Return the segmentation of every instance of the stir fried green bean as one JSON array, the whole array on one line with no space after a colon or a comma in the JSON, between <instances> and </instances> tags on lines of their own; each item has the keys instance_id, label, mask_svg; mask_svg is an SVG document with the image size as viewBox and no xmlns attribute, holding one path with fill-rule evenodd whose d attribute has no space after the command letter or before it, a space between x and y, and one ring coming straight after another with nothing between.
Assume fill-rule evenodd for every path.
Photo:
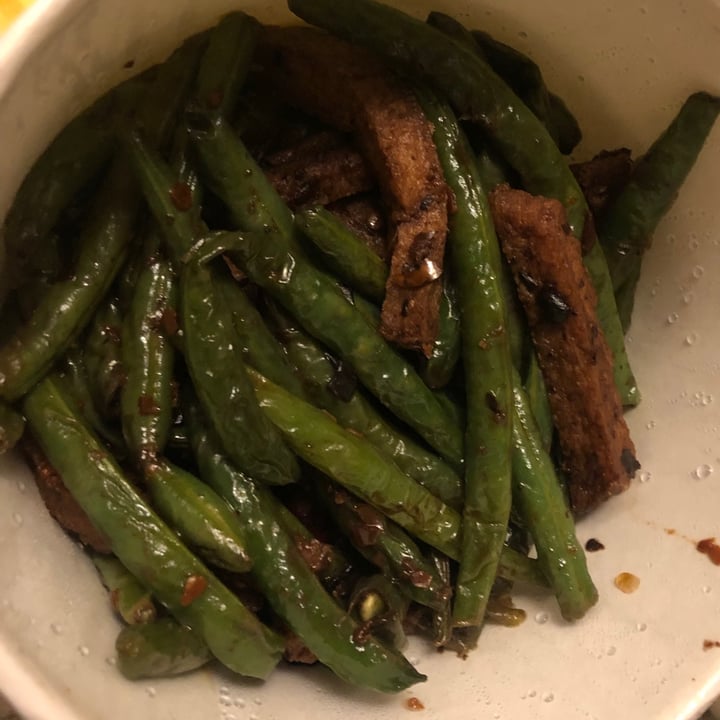
<instances>
[{"instance_id":1,"label":"stir fried green bean","mask_svg":"<svg viewBox=\"0 0 720 720\"><path fill-rule=\"evenodd\" d=\"M598 599L566 500L545 379L529 335L537 330L527 319L498 247L486 193L502 183L561 201L572 233L585 247L584 263L597 292L597 319L614 357L613 378L625 406L636 404L640 396L623 347L644 255L653 232L693 165L720 111L718 97L695 92L640 162L600 219L597 243L586 201L564 157L582 137L577 122L562 100L547 90L539 65L519 51L436 11L424 22L371 0L288 0L290 10L379 56L397 78L386 91L415 93L431 130L448 196L448 235L438 312L438 332L428 357L394 347L380 334L380 308L390 273L399 210L390 210L382 258L365 244L362 223L349 207L390 208L385 171L357 128L357 147L377 175L374 193L327 206L306 187L307 203L293 215L274 172L298 152L323 152L338 140L321 121L297 112L274 84L259 22L241 12L229 13L212 30L192 38L164 63L111 91L60 133L26 178L0 235L0 455L19 445L33 452L41 494L59 523L82 538L124 623L116 642L118 670L129 679L177 676L215 660L250 678L266 678L281 659L317 659L345 681L375 691L398 692L426 679L400 653L408 626L420 628L436 645L465 655L478 642L484 622L515 626L526 618L510 597L526 583L554 594L563 618L577 621ZM52 506L52 493L75 503L72 522ZM438 233L420 233L410 252L420 258ZM357 103L377 78L352 76L346 80L363 84Z\"/></svg>"}]
</instances>

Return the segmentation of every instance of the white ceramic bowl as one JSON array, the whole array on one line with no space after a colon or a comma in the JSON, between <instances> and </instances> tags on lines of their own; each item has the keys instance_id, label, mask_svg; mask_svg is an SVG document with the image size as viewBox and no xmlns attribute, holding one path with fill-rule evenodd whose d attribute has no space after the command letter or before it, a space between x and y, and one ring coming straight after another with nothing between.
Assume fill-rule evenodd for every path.
<instances>
[{"instance_id":1,"label":"white ceramic bowl","mask_svg":"<svg viewBox=\"0 0 720 720\"><path fill-rule=\"evenodd\" d=\"M91 565L45 514L28 473L14 457L0 459L0 687L28 718L63 720L127 718L253 720L354 717L384 719L404 716L410 695L423 701L425 718L693 718L720 692L720 650L703 651L703 640L720 640L720 570L695 550L693 541L720 533L720 279L720 131L715 132L668 218L659 229L644 268L629 349L644 395L643 405L628 416L644 470L631 489L579 524L579 538L599 537L607 549L588 558L601 595L598 607L582 623L563 624L551 601L530 597L516 598L528 611L528 621L516 630L487 627L479 650L465 662L414 644L409 652L431 679L397 698L370 695L345 687L323 669L281 669L264 685L205 670L178 680L129 684L110 665L117 626ZM720 6L709 0L627 0L530 2L526 0L408 0L395 3L419 15L439 7L528 51L541 62L552 88L564 96L581 121L586 138L577 155L585 158L601 148L628 145L641 154L693 89L720 91ZM266 20L286 21L283 4L262 1L190 0L40 0L0 41L0 138L4 138L0 174L0 217L4 214L26 170L58 129L88 102L126 75L125 60L135 59L135 71L165 56L182 38L213 23L223 12L238 6ZM625 596L612 586L615 574L631 570L642 579L637 593Z\"/></svg>"}]
</instances>

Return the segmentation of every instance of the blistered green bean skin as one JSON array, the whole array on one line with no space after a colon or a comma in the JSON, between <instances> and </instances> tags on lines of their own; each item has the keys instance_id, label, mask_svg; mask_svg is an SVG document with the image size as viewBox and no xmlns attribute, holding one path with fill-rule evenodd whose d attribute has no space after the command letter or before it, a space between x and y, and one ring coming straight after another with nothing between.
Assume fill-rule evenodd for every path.
<instances>
[{"instance_id":1,"label":"blistered green bean skin","mask_svg":"<svg viewBox=\"0 0 720 720\"><path fill-rule=\"evenodd\" d=\"M325 588L331 591L344 581L352 570L352 566L349 560L337 546L324 543L324 555L322 560L317 566L313 566L312 570L320 580ZM284 505L277 503L276 508L276 516L297 547L303 549L311 548L321 541Z\"/></svg>"},{"instance_id":2,"label":"blistered green bean skin","mask_svg":"<svg viewBox=\"0 0 720 720\"><path fill-rule=\"evenodd\" d=\"M421 446L406 434L395 428L366 398L358 388L349 399L342 399L332 392L331 385L336 371L327 355L317 343L281 312L271 312L290 357L305 385L308 396L314 404L332 414L341 426L359 433L390 459L399 469L422 485L434 495L453 508L458 509L462 507L464 493L462 480L447 463Z\"/></svg>"},{"instance_id":3,"label":"blistered green bean skin","mask_svg":"<svg viewBox=\"0 0 720 720\"><path fill-rule=\"evenodd\" d=\"M212 656L206 644L198 634L171 618L162 618L148 624L123 628L119 634L115 643L117 666L124 677L130 680L170 677L186 673L201 667L211 660Z\"/></svg>"},{"instance_id":4,"label":"blistered green bean skin","mask_svg":"<svg viewBox=\"0 0 720 720\"><path fill-rule=\"evenodd\" d=\"M216 282L220 295L231 312L235 329L240 340L240 348L246 363L270 379L294 394L303 396L302 384L294 372L283 347L272 334L259 311L247 296L245 292L228 273L218 274Z\"/></svg>"},{"instance_id":5,"label":"blistered green bean skin","mask_svg":"<svg viewBox=\"0 0 720 720\"><path fill-rule=\"evenodd\" d=\"M454 286L446 280L443 284L443 288L439 308L439 321L438 334L433 344L431 354L421 370L423 378L430 388L437 389L445 387L452 377L460 357L461 351L461 326L459 310Z\"/></svg>"},{"instance_id":6,"label":"blistered green bean skin","mask_svg":"<svg viewBox=\"0 0 720 720\"><path fill-rule=\"evenodd\" d=\"M637 405L641 398L638 386L629 362L624 342L624 331L618 312L612 285L612 279L609 273L603 250L600 242L596 241L588 252L584 256L583 260L593 282L598 298L598 303L596 309L600 324L613 356L613 377L623 405L632 407Z\"/></svg>"},{"instance_id":7,"label":"blistered green bean skin","mask_svg":"<svg viewBox=\"0 0 720 720\"><path fill-rule=\"evenodd\" d=\"M304 642L319 659L341 678L351 683L383 692L398 692L426 678L417 672L400 653L383 645L371 636L359 643L356 633L359 628L347 612L329 596L298 551L280 519L277 501L267 489L233 469L221 453L218 442L205 430L195 405L188 412L192 440L203 479L231 504L238 514L245 530L248 551L253 563L251 573L257 585L275 611Z\"/></svg>"},{"instance_id":8,"label":"blistered green bean skin","mask_svg":"<svg viewBox=\"0 0 720 720\"><path fill-rule=\"evenodd\" d=\"M121 412L123 433L132 457L140 467L163 452L167 442L172 421L174 351L164 326L170 316L175 317L177 298L177 278L169 262L160 252L159 243L151 240L149 253L137 279L133 297L122 329L122 354L125 379L121 391Z\"/></svg>"},{"instance_id":9,"label":"blistered green bean skin","mask_svg":"<svg viewBox=\"0 0 720 720\"><path fill-rule=\"evenodd\" d=\"M465 443L465 501L463 511L463 547L453 610L453 623L458 626L478 626L482 623L505 539L511 504L512 393L511 372L512 363L505 310L500 280L502 260L488 203L474 166L474 155L449 106L434 97L431 93L419 91L418 96L425 113L434 127L434 139L446 180L455 197L456 212L450 218L448 240L452 273L458 296L461 321L467 416Z\"/></svg>"},{"instance_id":10,"label":"blistered green bean skin","mask_svg":"<svg viewBox=\"0 0 720 720\"><path fill-rule=\"evenodd\" d=\"M6 403L0 400L0 455L12 449L18 443L24 432L25 422L22 416Z\"/></svg>"},{"instance_id":11,"label":"blistered green bean skin","mask_svg":"<svg viewBox=\"0 0 720 720\"><path fill-rule=\"evenodd\" d=\"M30 318L0 350L0 396L12 401L19 399L49 370L56 359L70 344L90 319L123 263L132 234L136 210L135 195L131 180L117 165L106 179L95 202L91 216L80 240L81 248L72 277L49 286L43 300Z\"/></svg>"},{"instance_id":12,"label":"blistered green bean skin","mask_svg":"<svg viewBox=\"0 0 720 720\"><path fill-rule=\"evenodd\" d=\"M119 410L119 396L125 377L121 345L123 323L119 299L109 294L101 303L91 320L87 331L81 340L83 360L86 369L88 384L97 411L103 418L115 417Z\"/></svg>"},{"instance_id":13,"label":"blistered green bean skin","mask_svg":"<svg viewBox=\"0 0 720 720\"><path fill-rule=\"evenodd\" d=\"M248 234L229 234L219 243L227 245L228 253L261 288L265 290L298 320L305 330L318 339L352 367L360 380L388 409L415 429L429 444L454 465L462 463L462 434L409 363L390 347L343 295L334 281L313 266L302 253L295 249L281 236L274 233Z\"/></svg>"},{"instance_id":14,"label":"blistered green bean skin","mask_svg":"<svg viewBox=\"0 0 720 720\"><path fill-rule=\"evenodd\" d=\"M422 554L419 548L409 535L370 506L361 502L347 493L338 493L337 489L325 479L320 478L316 484L319 492L326 502L329 511L343 533L363 556L396 582L407 597L421 604L440 611L451 594L451 586L443 582L432 565Z\"/></svg>"},{"instance_id":15,"label":"blistered green bean skin","mask_svg":"<svg viewBox=\"0 0 720 720\"><path fill-rule=\"evenodd\" d=\"M629 280L648 246L659 222L675 200L682 184L692 168L720 112L720 98L704 92L698 92L689 97L671 123L637 163L630 180L618 197L604 213L598 233L609 265L613 286L616 292Z\"/></svg>"},{"instance_id":16,"label":"blistered green bean skin","mask_svg":"<svg viewBox=\"0 0 720 720\"><path fill-rule=\"evenodd\" d=\"M161 155L147 144L137 133L127 138L128 150L131 162L149 209L155 220L158 231L162 233L167 252L176 267L181 267L185 262L185 256L191 249L197 240L207 232L207 228L198 218L198 205L196 195L190 194L190 203L177 205L173 200L174 192L186 193L190 188L180 181L177 176L164 161Z\"/></svg>"},{"instance_id":17,"label":"blistered green bean skin","mask_svg":"<svg viewBox=\"0 0 720 720\"><path fill-rule=\"evenodd\" d=\"M233 222L239 230L262 232L276 231L290 242L294 236L293 215L277 193L261 169L245 146L226 123L201 117L199 125L190 125L190 132L203 173L203 178L213 192L222 199L229 211Z\"/></svg>"},{"instance_id":18,"label":"blistered green bean skin","mask_svg":"<svg viewBox=\"0 0 720 720\"><path fill-rule=\"evenodd\" d=\"M134 182L122 156L117 156L93 203L89 218L79 241L79 252L72 276L51 285L30 319L0 350L0 397L13 401L20 398L51 368L54 362L86 325L123 264L134 229L139 200ZM158 71L158 76L145 92L138 119L150 141L159 145L169 133L194 71L196 55L180 50Z\"/></svg>"},{"instance_id":19,"label":"blistered green bean skin","mask_svg":"<svg viewBox=\"0 0 720 720\"><path fill-rule=\"evenodd\" d=\"M482 31L473 31L472 36L478 44L492 68L498 73L535 113L546 126L563 154L570 154L583 138L579 124L562 99L548 90L543 79L541 70L535 62L515 48L498 41Z\"/></svg>"},{"instance_id":20,"label":"blistered green bean skin","mask_svg":"<svg viewBox=\"0 0 720 720\"><path fill-rule=\"evenodd\" d=\"M242 529L238 527L238 518L226 502L204 483L186 471L165 460L146 465L144 476L146 486L154 507L159 514L171 527L175 528L183 542L210 564L237 573L247 572L252 566L246 550Z\"/></svg>"},{"instance_id":21,"label":"blistered green bean skin","mask_svg":"<svg viewBox=\"0 0 720 720\"><path fill-rule=\"evenodd\" d=\"M110 539L113 551L123 564L180 622L194 629L205 641L213 654L231 670L250 677L265 678L280 660L284 644L278 636L260 623L240 602L180 541L174 531L166 526L129 483L113 458L71 411L65 399L61 380L54 376L48 376L40 382L24 400L23 406L31 428L47 458L60 474L67 488L85 511L93 524Z\"/></svg>"},{"instance_id":22,"label":"blistered green bean skin","mask_svg":"<svg viewBox=\"0 0 720 720\"><path fill-rule=\"evenodd\" d=\"M537 360L537 356L533 352L525 378L524 388L529 408L538 430L541 446L548 452L551 448L554 432L552 413L543 376Z\"/></svg>"},{"instance_id":23,"label":"blistered green bean skin","mask_svg":"<svg viewBox=\"0 0 720 720\"><path fill-rule=\"evenodd\" d=\"M293 396L257 373L249 372L262 409L283 433L287 441L304 460L380 510L390 518L417 537L454 558L459 556L459 542L460 516L401 471L365 439L347 431L323 411Z\"/></svg>"},{"instance_id":24,"label":"blistered green bean skin","mask_svg":"<svg viewBox=\"0 0 720 720\"><path fill-rule=\"evenodd\" d=\"M157 616L157 611L151 595L123 565L118 559L112 556L93 554L92 559L110 595L112 606L125 622L131 625L141 624L153 622Z\"/></svg>"},{"instance_id":25,"label":"blistered green bean skin","mask_svg":"<svg viewBox=\"0 0 720 720\"><path fill-rule=\"evenodd\" d=\"M385 262L376 254L340 220L328 210L320 207L300 211L296 216L296 224L306 238L310 240L334 274L351 288L377 303L381 303L385 295L385 286L389 270Z\"/></svg>"},{"instance_id":26,"label":"blistered green bean skin","mask_svg":"<svg viewBox=\"0 0 720 720\"><path fill-rule=\"evenodd\" d=\"M72 346L58 365L58 370L67 384L68 393L73 402L73 407L98 436L102 438L113 449L117 456L123 457L126 452L124 440L120 431L112 422L101 416L96 407L93 398L82 352L78 346Z\"/></svg>"},{"instance_id":27,"label":"blistered green bean skin","mask_svg":"<svg viewBox=\"0 0 720 720\"><path fill-rule=\"evenodd\" d=\"M543 445L536 425L532 417L527 396L520 385L519 375L515 373L513 421L513 497L525 526L531 534L537 551L539 564L549 581L558 601L563 618L570 620L580 619L597 601L598 595L589 573L583 549L576 537L574 523L551 459Z\"/></svg>"},{"instance_id":28,"label":"blistered green bean skin","mask_svg":"<svg viewBox=\"0 0 720 720\"><path fill-rule=\"evenodd\" d=\"M299 468L294 456L258 405L238 347L239 343L230 308L225 306L218 292L214 276L220 269L190 261L182 270L180 313L185 340L185 359L201 403L231 460L254 478L272 484L288 484L299 477Z\"/></svg>"}]
</instances>

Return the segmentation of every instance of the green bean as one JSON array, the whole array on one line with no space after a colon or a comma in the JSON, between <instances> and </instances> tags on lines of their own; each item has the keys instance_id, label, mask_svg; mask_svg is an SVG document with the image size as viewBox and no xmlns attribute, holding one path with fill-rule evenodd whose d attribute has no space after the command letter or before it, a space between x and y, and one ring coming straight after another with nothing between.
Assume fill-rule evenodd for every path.
<instances>
[{"instance_id":1,"label":"green bean","mask_svg":"<svg viewBox=\"0 0 720 720\"><path fill-rule=\"evenodd\" d=\"M438 334L432 348L431 355L425 362L422 369L422 376L428 386L434 389L443 388L450 382L460 357L461 349L461 325L454 286L448 280L446 275L443 282L443 288L439 308L439 325Z\"/></svg>"},{"instance_id":2,"label":"green bean","mask_svg":"<svg viewBox=\"0 0 720 720\"><path fill-rule=\"evenodd\" d=\"M123 389L123 428L129 446L140 464L162 451L166 443L171 421L173 350L160 322L167 313L174 313L176 278L171 266L158 252L159 242L151 238L135 289L135 297L125 327L124 353L128 379ZM231 112L248 71L259 27L255 20L242 13L227 15L210 33L208 45L203 55L195 83L194 95L202 106L211 108L221 116ZM176 138L175 157L182 183L190 188L191 181L184 169L184 153L186 139Z\"/></svg>"},{"instance_id":3,"label":"green bean","mask_svg":"<svg viewBox=\"0 0 720 720\"><path fill-rule=\"evenodd\" d=\"M196 669L208 663L213 658L206 644L198 634L170 618L163 618L145 625L124 627L117 637L115 645L118 669L126 679L133 680L168 677L179 675Z\"/></svg>"},{"instance_id":4,"label":"green bean","mask_svg":"<svg viewBox=\"0 0 720 720\"><path fill-rule=\"evenodd\" d=\"M142 90L142 83L134 79L106 94L73 120L59 133L37 161L24 180L5 221L4 230L5 245L13 268L13 274L7 278L7 287L17 287L27 274L32 274L41 268L36 256L42 255L50 244L45 242L65 210L110 161L113 149L114 114L127 115Z\"/></svg>"},{"instance_id":5,"label":"green bean","mask_svg":"<svg viewBox=\"0 0 720 720\"><path fill-rule=\"evenodd\" d=\"M508 182L508 170L503 161L493 153L491 149L483 146L477 154L477 169L483 187L488 193L498 185Z\"/></svg>"},{"instance_id":6,"label":"green bean","mask_svg":"<svg viewBox=\"0 0 720 720\"><path fill-rule=\"evenodd\" d=\"M322 258L339 279L354 290L364 295L370 300L381 303L385 295L385 287L389 271L385 262L375 253L340 220L333 214L322 207L302 210L296 215L295 224L319 252Z\"/></svg>"},{"instance_id":7,"label":"green bean","mask_svg":"<svg viewBox=\"0 0 720 720\"><path fill-rule=\"evenodd\" d=\"M230 308L224 305L215 280L219 269L190 261L182 270L180 312L185 341L185 359L201 403L230 458L243 470L255 478L273 484L285 484L298 479L299 469L295 457L259 407L253 393L253 388L238 350L239 342Z\"/></svg>"},{"instance_id":8,"label":"green bean","mask_svg":"<svg viewBox=\"0 0 720 720\"><path fill-rule=\"evenodd\" d=\"M522 518L534 541L540 566L548 579L557 598L563 617L569 620L579 619L596 603L598 596L588 571L583 549L577 540L572 516L567 506L561 486L555 473L552 461L542 444L538 431L531 414L528 399L520 384L519 374L515 373L513 424L513 496Z\"/></svg>"},{"instance_id":9,"label":"green bean","mask_svg":"<svg viewBox=\"0 0 720 720\"><path fill-rule=\"evenodd\" d=\"M516 550L506 545L503 549L498 567L498 577L511 582L523 582L538 588L549 588L549 583L537 560L530 558Z\"/></svg>"},{"instance_id":10,"label":"green bean","mask_svg":"<svg viewBox=\"0 0 720 720\"><path fill-rule=\"evenodd\" d=\"M526 619L526 612L519 608L513 607L509 599L502 597L491 597L488 604L486 615L486 621L508 627L516 627L523 623Z\"/></svg>"},{"instance_id":11,"label":"green bean","mask_svg":"<svg viewBox=\"0 0 720 720\"><path fill-rule=\"evenodd\" d=\"M130 485L113 459L69 408L61 380L55 376L49 376L36 385L24 400L23 406L30 426L48 460L58 471L68 489L86 513L93 524L110 539L113 551L123 564L180 622L195 630L205 641L213 654L231 670L253 677L265 678L278 662L283 646L282 640L258 621L225 586L220 583L202 563L195 558Z\"/></svg>"},{"instance_id":12,"label":"green bean","mask_svg":"<svg viewBox=\"0 0 720 720\"><path fill-rule=\"evenodd\" d=\"M549 122L554 129L554 135L560 151L565 155L570 155L576 147L582 140L582 131L577 119L567 106L564 100L557 95L551 92L549 95Z\"/></svg>"},{"instance_id":13,"label":"green bean","mask_svg":"<svg viewBox=\"0 0 720 720\"><path fill-rule=\"evenodd\" d=\"M135 224L138 202L134 181L127 169L123 156L117 156L93 203L89 218L80 237L78 257L71 277L52 285L28 322L0 350L0 396L10 401L20 398L50 369L54 362L86 325L100 301L105 295L124 262ZM140 120L149 138L159 144L168 133L193 73L197 52L181 49L159 69L157 78L147 88L140 109Z\"/></svg>"},{"instance_id":14,"label":"green bean","mask_svg":"<svg viewBox=\"0 0 720 720\"><path fill-rule=\"evenodd\" d=\"M452 619L452 595L450 592L439 609L433 613L433 638L434 644L438 647L443 647L450 641L453 632ZM431 549L430 554L430 558L437 575L445 586L452 587L451 582L450 560L446 556Z\"/></svg>"},{"instance_id":15,"label":"green bean","mask_svg":"<svg viewBox=\"0 0 720 720\"><path fill-rule=\"evenodd\" d=\"M583 138L578 123L561 98L548 91L540 69L537 64L526 55L506 44L498 41L483 31L473 31L471 34L491 67L514 91L547 127L561 152L567 156Z\"/></svg>"},{"instance_id":16,"label":"green bean","mask_svg":"<svg viewBox=\"0 0 720 720\"><path fill-rule=\"evenodd\" d=\"M306 560L311 555L314 562L308 563L323 585L330 592L334 592L340 588L352 571L352 565L349 560L337 546L322 542L284 505L277 503L277 517L301 554ZM315 558L315 551L320 547L320 558Z\"/></svg>"},{"instance_id":17,"label":"green bean","mask_svg":"<svg viewBox=\"0 0 720 720\"><path fill-rule=\"evenodd\" d=\"M122 430L131 456L140 467L163 452L168 439L172 421L174 352L164 323L175 317L177 298L177 280L171 265L160 252L160 238L150 237L147 242L145 262L137 278L133 297L122 328L122 363L125 379L121 389Z\"/></svg>"},{"instance_id":18,"label":"green bean","mask_svg":"<svg viewBox=\"0 0 720 720\"><path fill-rule=\"evenodd\" d=\"M508 161L520 174L528 191L562 200L568 212L568 223L577 237L581 237L587 209L583 196L566 163L546 129L538 119L476 53L451 39L438 30L397 10L370 0L289 0L290 10L312 24L318 25L349 41L358 43L396 61L430 81L440 93L446 94L461 115L480 124Z\"/></svg>"},{"instance_id":19,"label":"green bean","mask_svg":"<svg viewBox=\"0 0 720 720\"><path fill-rule=\"evenodd\" d=\"M116 166L106 180L98 195L92 216L83 233L80 253L72 277L51 285L30 319L0 350L0 396L10 400L19 399L48 371L56 359L69 345L90 319L96 306L107 291L115 275L123 264L135 216L134 193L128 177Z\"/></svg>"},{"instance_id":20,"label":"green bean","mask_svg":"<svg viewBox=\"0 0 720 720\"><path fill-rule=\"evenodd\" d=\"M397 652L381 644L371 635L358 643L357 624L325 591L312 571L302 558L279 517L278 502L266 488L235 470L223 457L216 439L204 428L196 403L190 403L188 421L201 475L238 513L245 529L248 550L253 562L252 577L274 610L303 641L317 657L340 677L351 683L385 692L396 692L425 679Z\"/></svg>"},{"instance_id":21,"label":"green bean","mask_svg":"<svg viewBox=\"0 0 720 720\"><path fill-rule=\"evenodd\" d=\"M196 100L203 109L211 111L222 117L231 117L238 102L240 92L245 82L254 53L260 29L259 23L253 18L241 12L234 12L225 16L209 33L208 42L196 79L194 94Z\"/></svg>"},{"instance_id":22,"label":"green bean","mask_svg":"<svg viewBox=\"0 0 720 720\"><path fill-rule=\"evenodd\" d=\"M377 331L380 326L380 318L381 312L380 307L368 300L361 295L356 293L351 293L351 303L366 322L370 326Z\"/></svg>"},{"instance_id":23,"label":"green bean","mask_svg":"<svg viewBox=\"0 0 720 720\"><path fill-rule=\"evenodd\" d=\"M633 275L635 266L640 264L656 226L675 200L682 184L692 168L720 112L720 98L704 92L697 92L688 98L674 119L635 166L631 179L603 216L599 236L608 261L613 287L616 292Z\"/></svg>"},{"instance_id":24,"label":"green bean","mask_svg":"<svg viewBox=\"0 0 720 720\"><path fill-rule=\"evenodd\" d=\"M578 123L561 99L548 91L538 65L527 56L510 46L498 41L486 32L477 30L471 32L455 19L443 13L431 12L426 21L454 39L474 49L523 101L527 106L545 126L563 154L570 154L582 138Z\"/></svg>"},{"instance_id":25,"label":"green bean","mask_svg":"<svg viewBox=\"0 0 720 720\"><path fill-rule=\"evenodd\" d=\"M100 304L89 323L83 342L83 357L89 388L97 411L101 417L108 418L118 416L120 409L119 398L125 379L122 348L123 320L118 298L111 293Z\"/></svg>"},{"instance_id":26,"label":"green bean","mask_svg":"<svg viewBox=\"0 0 720 720\"><path fill-rule=\"evenodd\" d=\"M436 610L441 610L451 594L451 585L443 582L432 565L422 554L416 543L398 526L386 518L371 506L358 500L346 492L340 490L325 478L318 477L315 487L341 531L350 541L357 551L396 583L404 594L413 601Z\"/></svg>"},{"instance_id":27,"label":"green bean","mask_svg":"<svg viewBox=\"0 0 720 720\"><path fill-rule=\"evenodd\" d=\"M175 529L183 542L210 564L237 573L245 573L251 568L251 562L246 551L242 528L238 528L239 519L226 502L204 483L189 473L165 460L160 460L146 465L144 471L145 483L155 509L168 525Z\"/></svg>"},{"instance_id":28,"label":"green bean","mask_svg":"<svg viewBox=\"0 0 720 720\"><path fill-rule=\"evenodd\" d=\"M632 272L624 283L620 286L616 292L616 298L618 307L618 311L622 326L624 331L627 332L630 326L635 304L636 290L641 274L641 263L637 262Z\"/></svg>"},{"instance_id":29,"label":"green bean","mask_svg":"<svg viewBox=\"0 0 720 720\"><path fill-rule=\"evenodd\" d=\"M112 447L117 456L123 456L126 449L121 433L102 416L96 408L93 398L82 352L77 346L72 346L65 355L58 368L66 382L69 393L72 397L74 407L96 434Z\"/></svg>"},{"instance_id":30,"label":"green bean","mask_svg":"<svg viewBox=\"0 0 720 720\"><path fill-rule=\"evenodd\" d=\"M524 388L531 416L537 427L541 446L547 451L551 449L554 431L554 427L551 409L543 376L535 353L533 350L525 379Z\"/></svg>"},{"instance_id":31,"label":"green bean","mask_svg":"<svg viewBox=\"0 0 720 720\"><path fill-rule=\"evenodd\" d=\"M294 394L303 396L302 384L294 372L284 350L267 326L262 316L239 285L228 273L218 273L217 284L221 296L231 312L237 334L241 341L240 349L246 362L267 377Z\"/></svg>"},{"instance_id":32,"label":"green bean","mask_svg":"<svg viewBox=\"0 0 720 720\"><path fill-rule=\"evenodd\" d=\"M429 452L407 435L388 422L358 389L347 399L338 397L332 390L332 384L335 377L335 368L325 352L283 313L271 306L270 314L278 328L289 355L304 383L310 400L319 407L330 412L343 427L360 434L391 460L399 469L422 485L445 503L456 509L462 507L463 495L463 481L443 460Z\"/></svg>"},{"instance_id":33,"label":"green bean","mask_svg":"<svg viewBox=\"0 0 720 720\"><path fill-rule=\"evenodd\" d=\"M323 411L293 396L254 371L248 371L261 407L301 458L383 512L392 520L432 546L455 558L459 555L459 539L460 515L399 470L366 440L344 429Z\"/></svg>"},{"instance_id":34,"label":"green bean","mask_svg":"<svg viewBox=\"0 0 720 720\"><path fill-rule=\"evenodd\" d=\"M378 574L361 578L356 584L351 597L348 610L359 622L359 636L371 631L376 637L401 651L407 644L407 639L404 631L403 624L409 605L408 599L400 592L391 579L384 575Z\"/></svg>"},{"instance_id":35,"label":"green bean","mask_svg":"<svg viewBox=\"0 0 720 720\"><path fill-rule=\"evenodd\" d=\"M191 250L198 239L208 232L207 227L199 219L199 199L187 184L165 163L160 154L152 148L135 132L126 138L131 163L151 213L155 220L156 228L162 235L166 250L176 268L180 268L185 262L185 255Z\"/></svg>"},{"instance_id":36,"label":"green bean","mask_svg":"<svg viewBox=\"0 0 720 720\"><path fill-rule=\"evenodd\" d=\"M22 415L15 411L10 405L0 400L0 455L5 453L14 448L21 438L23 434L25 425L25 421Z\"/></svg>"},{"instance_id":37,"label":"green bean","mask_svg":"<svg viewBox=\"0 0 720 720\"><path fill-rule=\"evenodd\" d=\"M245 146L226 123L213 121L205 115L198 114L189 118L189 130L196 150L204 180L212 191L223 201L229 211L232 221L239 230L265 232L276 231L295 246L293 218L292 214L275 190L263 171L257 164Z\"/></svg>"},{"instance_id":38,"label":"green bean","mask_svg":"<svg viewBox=\"0 0 720 720\"><path fill-rule=\"evenodd\" d=\"M462 458L462 438L459 429L450 424L441 406L414 370L363 318L330 278L314 268L301 252L279 234L228 234L212 241L218 251L224 251L239 264L252 280L287 309L309 333L321 341L352 367L360 380L385 406L416 430L427 442L454 465L460 465Z\"/></svg>"},{"instance_id":39,"label":"green bean","mask_svg":"<svg viewBox=\"0 0 720 720\"><path fill-rule=\"evenodd\" d=\"M598 298L597 311L598 319L613 356L613 377L623 405L632 407L637 405L641 398L640 392L629 362L624 343L624 331L617 310L612 284L612 279L608 271L603 250L600 242L595 241L583 259L595 287Z\"/></svg>"},{"instance_id":40,"label":"green bean","mask_svg":"<svg viewBox=\"0 0 720 720\"><path fill-rule=\"evenodd\" d=\"M418 90L417 94L426 115L434 127L434 139L446 181L454 194L456 209L449 222L448 245L453 279L457 290L461 320L463 359L467 403L465 497L463 512L463 546L453 612L453 623L457 626L476 626L482 623L506 535L511 503L512 388L511 377L511 358L505 309L499 276L502 271L502 260L487 199L480 185L471 149L449 107L429 93Z\"/></svg>"},{"instance_id":41,"label":"green bean","mask_svg":"<svg viewBox=\"0 0 720 720\"><path fill-rule=\"evenodd\" d=\"M157 616L157 611L151 595L123 565L115 556L92 553L91 558L102 579L103 583L110 593L111 603L114 609L124 621L130 625L144 624L153 622Z\"/></svg>"}]
</instances>

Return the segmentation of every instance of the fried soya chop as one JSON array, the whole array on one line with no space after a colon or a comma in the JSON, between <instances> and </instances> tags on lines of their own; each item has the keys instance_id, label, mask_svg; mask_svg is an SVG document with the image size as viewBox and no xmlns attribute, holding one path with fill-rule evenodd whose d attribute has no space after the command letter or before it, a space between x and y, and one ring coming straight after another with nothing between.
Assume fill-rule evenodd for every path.
<instances>
[{"instance_id":1,"label":"fried soya chop","mask_svg":"<svg viewBox=\"0 0 720 720\"><path fill-rule=\"evenodd\" d=\"M374 180L363 156L354 146L349 137L339 132L322 131L304 139L291 148L267 158L265 163L265 172L278 193L293 210L315 205L326 205L374 188Z\"/></svg>"},{"instance_id":2,"label":"fried soya chop","mask_svg":"<svg viewBox=\"0 0 720 720\"><path fill-rule=\"evenodd\" d=\"M387 339L403 347L422 350L428 356L438 331L438 313L447 225L449 194L432 137L433 127L426 119L410 86L397 77L374 55L312 28L267 28L263 38L264 61L273 81L292 104L345 132L352 132L376 178L389 209L392 254L380 329Z\"/></svg>"},{"instance_id":3,"label":"fried soya chop","mask_svg":"<svg viewBox=\"0 0 720 720\"><path fill-rule=\"evenodd\" d=\"M586 513L608 498L625 490L638 467L633 443L623 416L623 408L613 380L612 356L599 324L596 312L597 297L582 260L580 243L570 234L563 205L559 202L500 185L489 197L499 239L512 271L520 298L528 319L534 344L546 383L554 421L557 428L572 508L578 514Z\"/></svg>"}]
</instances>

